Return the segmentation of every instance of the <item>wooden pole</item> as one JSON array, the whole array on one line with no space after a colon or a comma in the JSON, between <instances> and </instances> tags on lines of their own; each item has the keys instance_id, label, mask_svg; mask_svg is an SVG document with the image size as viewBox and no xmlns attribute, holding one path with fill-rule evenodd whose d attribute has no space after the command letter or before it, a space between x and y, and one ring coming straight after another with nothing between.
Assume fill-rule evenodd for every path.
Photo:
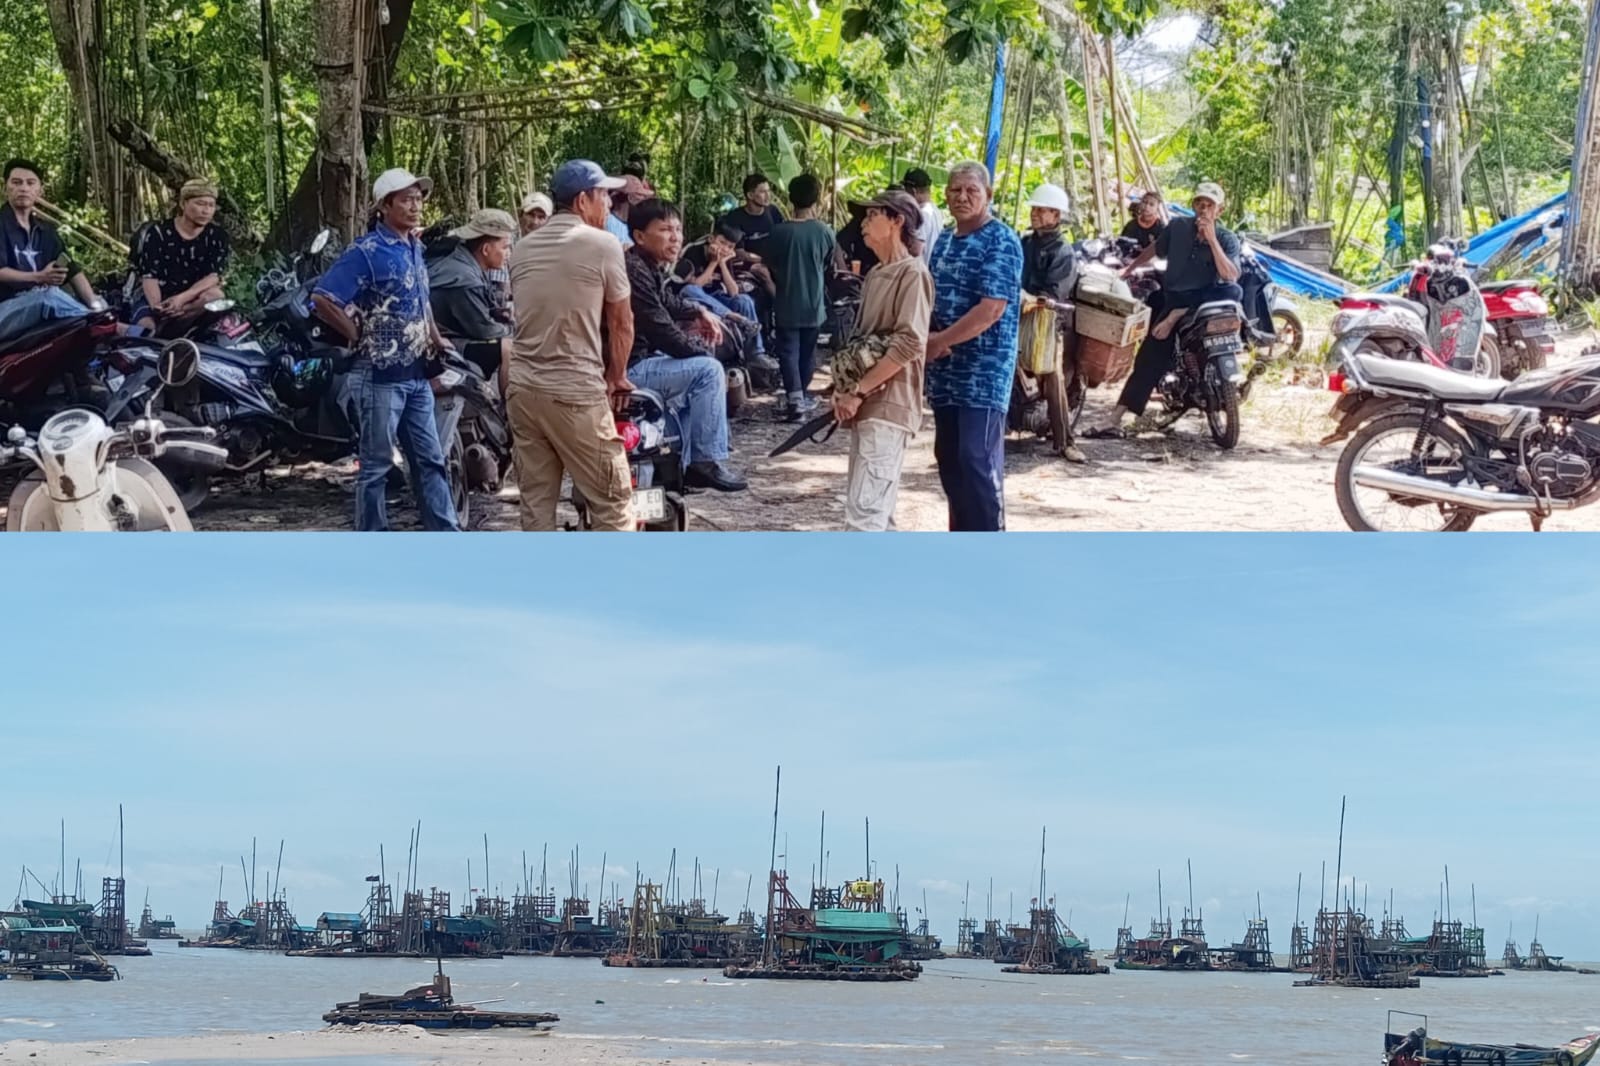
<instances>
[{"instance_id":1,"label":"wooden pole","mask_svg":"<svg viewBox=\"0 0 1600 1066\"><path fill-rule=\"evenodd\" d=\"M1093 57L1092 35L1080 16L1077 23L1083 57L1085 74L1083 84L1085 92L1088 136L1090 147L1090 169L1093 186L1094 217L1097 234L1103 235L1111 233L1105 202L1105 184L1102 166L1101 147L1102 122L1095 85L1099 73Z\"/></svg>"},{"instance_id":2,"label":"wooden pole","mask_svg":"<svg viewBox=\"0 0 1600 1066\"><path fill-rule=\"evenodd\" d=\"M1124 192L1120 142L1121 134L1120 108L1116 106L1119 94L1115 70L1114 41L1111 33L1104 35L1105 68L1108 97L1111 101L1112 143L1114 170L1114 192L1117 202L1116 220L1120 220L1126 211L1126 196Z\"/></svg>"}]
</instances>

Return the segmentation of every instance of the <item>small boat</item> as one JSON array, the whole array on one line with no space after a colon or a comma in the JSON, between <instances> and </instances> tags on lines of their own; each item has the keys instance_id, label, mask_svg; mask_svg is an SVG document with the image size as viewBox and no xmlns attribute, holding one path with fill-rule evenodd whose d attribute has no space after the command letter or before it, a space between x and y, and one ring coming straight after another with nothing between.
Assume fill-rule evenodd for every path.
<instances>
[{"instance_id":1,"label":"small boat","mask_svg":"<svg viewBox=\"0 0 1600 1066\"><path fill-rule=\"evenodd\" d=\"M321 1018L331 1025L375 1024L380 1025L410 1025L428 1029L470 1029L515 1028L535 1029L559 1020L557 1014L484 1010L473 1004L458 1004L453 1000L449 978L442 971L442 965L431 982L397 995L381 995L362 993L357 1000L339 1003Z\"/></svg>"},{"instance_id":2,"label":"small boat","mask_svg":"<svg viewBox=\"0 0 1600 1066\"><path fill-rule=\"evenodd\" d=\"M1413 1016L1422 1018L1422 1024L1405 1033L1385 1032L1384 1066L1559 1066L1587 1066L1600 1050L1600 1033L1589 1033L1555 1047L1520 1044L1480 1044L1441 1040L1428 1036L1425 1016Z\"/></svg>"}]
</instances>

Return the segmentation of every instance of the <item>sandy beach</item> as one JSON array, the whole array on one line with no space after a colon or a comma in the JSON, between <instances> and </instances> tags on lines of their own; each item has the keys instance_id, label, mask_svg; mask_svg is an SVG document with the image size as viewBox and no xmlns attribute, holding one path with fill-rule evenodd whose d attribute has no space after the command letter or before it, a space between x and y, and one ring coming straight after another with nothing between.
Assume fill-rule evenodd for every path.
<instances>
[{"instance_id":1,"label":"sandy beach","mask_svg":"<svg viewBox=\"0 0 1600 1066\"><path fill-rule=\"evenodd\" d=\"M711 1060L646 1056L628 1042L564 1036L548 1031L535 1034L432 1034L409 1028L361 1027L267 1034L230 1034L72 1043L20 1040L0 1044L0 1062L47 1066L161 1066L168 1063L293 1063L348 1066L490 1066L505 1063L575 1066L593 1064L628 1066L668 1062L699 1063Z\"/></svg>"}]
</instances>

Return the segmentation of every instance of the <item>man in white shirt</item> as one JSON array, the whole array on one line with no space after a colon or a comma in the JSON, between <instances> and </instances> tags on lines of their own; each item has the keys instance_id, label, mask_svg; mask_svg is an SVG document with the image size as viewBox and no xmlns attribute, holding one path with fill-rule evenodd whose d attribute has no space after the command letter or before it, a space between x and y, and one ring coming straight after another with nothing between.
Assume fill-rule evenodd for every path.
<instances>
[{"instance_id":1,"label":"man in white shirt","mask_svg":"<svg viewBox=\"0 0 1600 1066\"><path fill-rule=\"evenodd\" d=\"M942 215L932 200L932 182L927 172L919 168L913 168L907 172L902 185L917 201L921 215L921 222L917 234L922 243L921 253L926 263L931 261L933 248L944 225Z\"/></svg>"}]
</instances>

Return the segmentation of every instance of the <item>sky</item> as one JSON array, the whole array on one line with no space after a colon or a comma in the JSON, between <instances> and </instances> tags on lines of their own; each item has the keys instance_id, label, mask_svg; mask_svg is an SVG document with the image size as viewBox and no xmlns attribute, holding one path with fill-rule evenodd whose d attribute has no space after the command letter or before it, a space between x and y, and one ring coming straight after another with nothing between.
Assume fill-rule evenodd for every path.
<instances>
[{"instance_id":1,"label":"sky","mask_svg":"<svg viewBox=\"0 0 1600 1066\"><path fill-rule=\"evenodd\" d=\"M269 534L160 538L3 538L0 565L9 622L0 650L7 817L0 818L0 907L56 880L64 821L69 882L80 861L87 886L117 869L117 804L123 804L129 901L200 929L218 889L236 910L253 840L260 897L282 849L281 885L300 920L362 907L366 875L402 868L418 820L421 884L510 895L548 847L548 879L564 896L574 847L580 890L630 894L636 871L660 883L676 848L679 884L690 895L695 861L722 911L760 903L772 841L775 770L783 768L776 848L795 885L808 886L824 850L829 883L861 876L869 859L909 911L953 944L960 914L1022 918L1039 883L1040 831L1047 830L1046 893L1095 948L1111 948L1124 915L1142 933L1161 901L1179 917L1191 891L1212 943L1237 941L1259 901L1283 952L1296 911L1309 919L1338 872L1376 916L1392 898L1411 930L1427 931L1449 866L1451 915L1482 924L1494 957L1511 929L1525 951L1537 918L1547 951L1599 960L1596 759L1593 538L1124 535L1009 536L373 537ZM1342 856L1338 840L1341 797L1348 797Z\"/></svg>"}]
</instances>

